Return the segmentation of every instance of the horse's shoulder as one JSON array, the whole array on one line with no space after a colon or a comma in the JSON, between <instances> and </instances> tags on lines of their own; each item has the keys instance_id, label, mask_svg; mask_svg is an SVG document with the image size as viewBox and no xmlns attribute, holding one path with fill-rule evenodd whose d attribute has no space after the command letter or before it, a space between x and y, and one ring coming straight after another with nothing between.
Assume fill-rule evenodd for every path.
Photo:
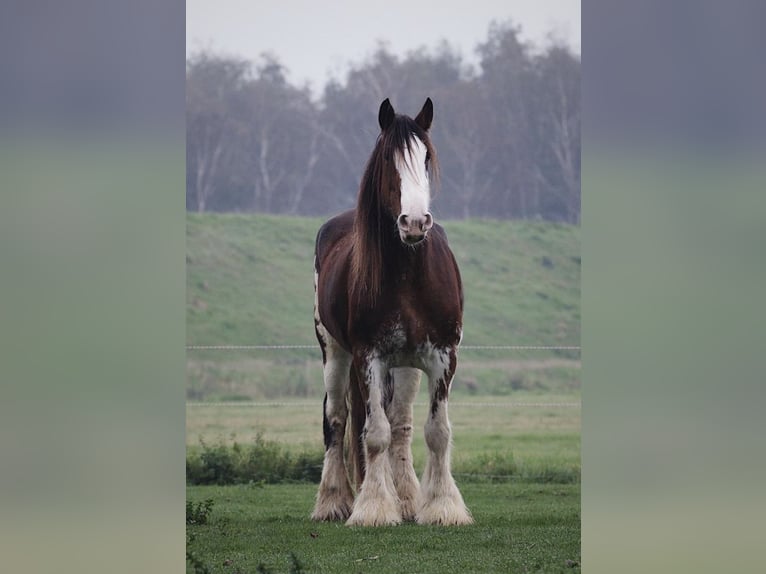
<instances>
[{"instance_id":1,"label":"horse's shoulder","mask_svg":"<svg viewBox=\"0 0 766 574\"><path fill-rule=\"evenodd\" d=\"M457 287L460 300L460 305L462 309L463 299L462 282L458 265L455 256L450 247L447 238L447 234L442 226L435 222L430 232L430 245L435 249L431 254L444 258L451 261L457 282ZM438 267L442 270L445 270L444 264ZM443 263L445 259L441 259Z\"/></svg>"},{"instance_id":2,"label":"horse's shoulder","mask_svg":"<svg viewBox=\"0 0 766 574\"><path fill-rule=\"evenodd\" d=\"M325 242L339 235L347 233L353 227L354 215L354 210L347 210L327 220L320 228L317 235L317 242Z\"/></svg>"},{"instance_id":3,"label":"horse's shoulder","mask_svg":"<svg viewBox=\"0 0 766 574\"><path fill-rule=\"evenodd\" d=\"M446 231L444 229L439 223L435 222L434 221L431 233L434 233L439 236L446 241L447 237Z\"/></svg>"},{"instance_id":4,"label":"horse's shoulder","mask_svg":"<svg viewBox=\"0 0 766 574\"><path fill-rule=\"evenodd\" d=\"M317 233L315 251L318 260L322 260L327 250L337 243L338 240L350 233L353 227L354 217L354 210L348 210L333 217L327 221L322 225Z\"/></svg>"},{"instance_id":5,"label":"horse's shoulder","mask_svg":"<svg viewBox=\"0 0 766 574\"><path fill-rule=\"evenodd\" d=\"M449 244L446 231L440 224L434 222L433 226L429 233L431 236L430 241L431 241L448 250L449 250Z\"/></svg>"}]
</instances>

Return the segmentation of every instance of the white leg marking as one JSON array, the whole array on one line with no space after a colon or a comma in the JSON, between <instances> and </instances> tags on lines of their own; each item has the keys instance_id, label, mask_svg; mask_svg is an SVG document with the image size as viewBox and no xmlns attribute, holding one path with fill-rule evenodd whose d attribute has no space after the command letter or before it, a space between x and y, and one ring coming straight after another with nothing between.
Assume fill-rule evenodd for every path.
<instances>
[{"instance_id":1,"label":"white leg marking","mask_svg":"<svg viewBox=\"0 0 766 574\"><path fill-rule=\"evenodd\" d=\"M391 439L391 428L382 407L382 387L387 367L376 357L367 358L366 380L369 388L369 405L364 438L366 469L365 478L354 504L352 513L346 525L373 526L398 524L402 518L398 499L394 485L391 466L387 452Z\"/></svg>"},{"instance_id":2,"label":"white leg marking","mask_svg":"<svg viewBox=\"0 0 766 574\"><path fill-rule=\"evenodd\" d=\"M323 371L327 400L324 413L332 434L332 442L326 449L321 480L312 517L313 520L344 520L350 515L353 502L353 492L350 486L343 454L343 446L347 416L346 395L349 383L349 372L352 356L343 350L322 324L315 306L315 316L317 320L316 330L322 341L326 359Z\"/></svg>"},{"instance_id":3,"label":"white leg marking","mask_svg":"<svg viewBox=\"0 0 766 574\"><path fill-rule=\"evenodd\" d=\"M411 448L413 419L412 406L420 385L421 371L417 369L407 368L398 368L391 371L394 378L394 392L392 400L387 410L387 414L391 427L391 443L389 449L389 457L392 469L394 483L400 503L400 507L403 520L410 521L415 519L419 484L413 465Z\"/></svg>"},{"instance_id":4,"label":"white leg marking","mask_svg":"<svg viewBox=\"0 0 766 574\"><path fill-rule=\"evenodd\" d=\"M312 518L316 520L344 520L350 515L353 502L353 492L349 482L343 454L343 448L347 414L346 397L349 381L349 370L351 363L351 355L340 349L332 338L326 333L326 363L324 369L324 379L327 398L325 413L333 438L331 444L326 448L321 481Z\"/></svg>"},{"instance_id":5,"label":"white leg marking","mask_svg":"<svg viewBox=\"0 0 766 574\"><path fill-rule=\"evenodd\" d=\"M416 519L418 523L449 525L471 524L473 520L453 479L450 469L451 441L451 428L448 418L446 391L454 374L454 369L450 367L450 356L448 350L434 350L427 366L427 372L429 379L429 392L431 400L427 421L425 427L425 440L429 451L422 480Z\"/></svg>"}]
</instances>

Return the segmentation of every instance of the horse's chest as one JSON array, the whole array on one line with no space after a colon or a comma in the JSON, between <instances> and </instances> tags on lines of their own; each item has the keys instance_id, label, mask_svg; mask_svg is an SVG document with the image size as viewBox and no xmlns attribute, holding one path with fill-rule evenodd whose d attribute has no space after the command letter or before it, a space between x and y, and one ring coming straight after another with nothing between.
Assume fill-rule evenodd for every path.
<instances>
[{"instance_id":1,"label":"horse's chest","mask_svg":"<svg viewBox=\"0 0 766 574\"><path fill-rule=\"evenodd\" d=\"M382 354L413 353L427 343L446 338L450 338L448 333L441 333L444 329L439 321L435 321L416 313L409 313L403 312L381 323L376 331L374 345Z\"/></svg>"},{"instance_id":2,"label":"horse's chest","mask_svg":"<svg viewBox=\"0 0 766 574\"><path fill-rule=\"evenodd\" d=\"M375 307L364 312L354 313L351 319L351 337L363 346L375 349L377 353L384 355L408 354L415 353L426 344L437 344L444 347L457 344L462 326L459 307L445 305L438 291L425 291L418 288L418 282L403 280L392 288L384 290Z\"/></svg>"},{"instance_id":3,"label":"horse's chest","mask_svg":"<svg viewBox=\"0 0 766 574\"><path fill-rule=\"evenodd\" d=\"M400 322L393 322L380 329L377 337L373 339L370 349L374 355L384 358L389 365L396 366L407 366L421 368L422 364L421 356L425 345L428 341L428 337L422 337L414 336L413 325Z\"/></svg>"},{"instance_id":4,"label":"horse's chest","mask_svg":"<svg viewBox=\"0 0 766 574\"><path fill-rule=\"evenodd\" d=\"M388 354L402 352L411 346L411 342L412 336L401 322L393 322L381 328L375 345L380 352Z\"/></svg>"}]
</instances>

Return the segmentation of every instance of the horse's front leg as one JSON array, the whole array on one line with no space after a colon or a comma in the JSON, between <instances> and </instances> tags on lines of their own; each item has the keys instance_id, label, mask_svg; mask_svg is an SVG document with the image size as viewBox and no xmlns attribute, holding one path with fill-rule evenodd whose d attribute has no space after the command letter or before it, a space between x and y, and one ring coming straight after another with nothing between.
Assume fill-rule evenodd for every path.
<instances>
[{"instance_id":1,"label":"horse's front leg","mask_svg":"<svg viewBox=\"0 0 766 574\"><path fill-rule=\"evenodd\" d=\"M352 513L347 523L348 525L373 526L399 524L402 519L399 503L393 481L391 465L388 454L388 449L391 442L391 428L383 407L383 385L389 368L378 356L368 353L355 356L354 361L362 380L362 384L366 384L369 392L366 408L366 421L363 434L366 468L365 477L354 504Z\"/></svg>"},{"instance_id":2,"label":"horse's front leg","mask_svg":"<svg viewBox=\"0 0 766 574\"><path fill-rule=\"evenodd\" d=\"M449 390L456 368L456 347L441 349L435 349L426 360L426 370L429 380L430 405L425 428L425 440L428 450L427 460L421 483L421 487L416 518L418 523L450 525L471 524L473 520L453 479L450 468L451 432L447 409Z\"/></svg>"},{"instance_id":3,"label":"horse's front leg","mask_svg":"<svg viewBox=\"0 0 766 574\"><path fill-rule=\"evenodd\" d=\"M325 447L325 453L321 480L312 517L313 521L344 520L350 515L353 502L353 495L348 478L343 453L343 446L347 416L346 395L348 389L351 360L351 355L343 350L322 326L317 324L317 333L322 343L324 363L323 372L326 393L323 408L323 427Z\"/></svg>"},{"instance_id":4,"label":"horse's front leg","mask_svg":"<svg viewBox=\"0 0 766 574\"><path fill-rule=\"evenodd\" d=\"M397 368L391 369L387 383L389 387L386 394L390 398L387 402L386 411L391 427L391 443L389 449L389 456L393 474L394 483L399 500L403 520L409 521L415 519L419 483L413 465L411 448L413 424L413 404L420 385L421 371L411 368Z\"/></svg>"}]
</instances>

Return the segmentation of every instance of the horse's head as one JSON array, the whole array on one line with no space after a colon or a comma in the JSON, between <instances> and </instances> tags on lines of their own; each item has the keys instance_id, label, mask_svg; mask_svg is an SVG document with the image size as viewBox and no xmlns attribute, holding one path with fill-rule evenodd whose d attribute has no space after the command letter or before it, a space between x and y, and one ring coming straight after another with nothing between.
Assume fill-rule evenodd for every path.
<instances>
[{"instance_id":1,"label":"horse's head","mask_svg":"<svg viewBox=\"0 0 766 574\"><path fill-rule=\"evenodd\" d=\"M428 133L433 117L433 104L429 97L414 120L404 115L397 115L388 99L384 100L380 107L378 118L381 130L380 142L386 162L394 168L388 177L383 178L383 203L395 220L401 241L408 245L416 245L425 239L433 224L433 218L430 212L430 174L435 172L436 157Z\"/></svg>"}]
</instances>

